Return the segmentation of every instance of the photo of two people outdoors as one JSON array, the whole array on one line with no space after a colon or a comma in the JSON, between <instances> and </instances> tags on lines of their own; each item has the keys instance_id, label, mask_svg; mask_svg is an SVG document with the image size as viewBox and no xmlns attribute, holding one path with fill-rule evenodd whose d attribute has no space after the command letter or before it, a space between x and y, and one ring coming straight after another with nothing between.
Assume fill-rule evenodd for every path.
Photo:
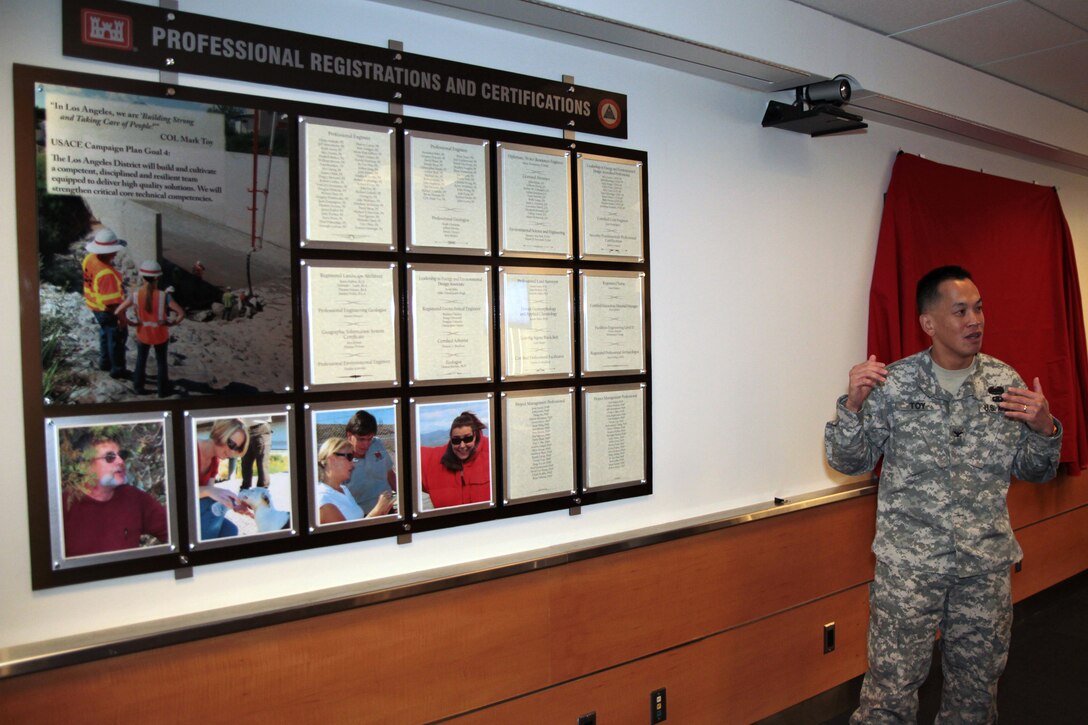
<instances>
[{"instance_id":1,"label":"photo of two people outdoors","mask_svg":"<svg viewBox=\"0 0 1088 725\"><path fill-rule=\"evenodd\" d=\"M290 266L289 141L285 115L268 111L40 84L35 96L37 162L41 345L43 398L46 404L108 403L143 399L280 392L292 384L292 296Z\"/></svg>"}]
</instances>

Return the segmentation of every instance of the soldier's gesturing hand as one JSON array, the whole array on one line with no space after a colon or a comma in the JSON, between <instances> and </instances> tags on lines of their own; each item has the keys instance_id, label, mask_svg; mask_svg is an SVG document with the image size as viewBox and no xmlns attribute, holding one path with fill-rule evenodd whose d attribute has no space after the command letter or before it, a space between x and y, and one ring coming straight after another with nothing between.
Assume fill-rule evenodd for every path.
<instances>
[{"instance_id":1,"label":"soldier's gesturing hand","mask_svg":"<svg viewBox=\"0 0 1088 725\"><path fill-rule=\"evenodd\" d=\"M853 412L859 412L862 405L872 391L873 387L883 383L887 376L887 370L884 363L876 361L876 355L870 355L868 360L852 367L849 374L849 389L845 406Z\"/></svg>"},{"instance_id":2,"label":"soldier's gesturing hand","mask_svg":"<svg viewBox=\"0 0 1088 725\"><path fill-rule=\"evenodd\" d=\"M1049 405L1043 393L1039 377L1035 377L1033 381L1033 391L1025 388L1010 387L1005 390L999 405L1005 412L1006 417L1021 420L1031 428L1042 435L1050 435L1054 432L1055 428L1049 409Z\"/></svg>"}]
</instances>

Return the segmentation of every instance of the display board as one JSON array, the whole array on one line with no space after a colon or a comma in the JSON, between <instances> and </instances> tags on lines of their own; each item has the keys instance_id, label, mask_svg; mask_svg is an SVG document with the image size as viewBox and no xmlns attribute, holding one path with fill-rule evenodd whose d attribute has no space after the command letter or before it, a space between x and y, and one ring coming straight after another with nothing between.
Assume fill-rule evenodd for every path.
<instances>
[{"instance_id":1,"label":"display board","mask_svg":"<svg viewBox=\"0 0 1088 725\"><path fill-rule=\"evenodd\" d=\"M411 533L651 494L651 377L646 153L640 151L420 119L16 65L15 92L20 274L39 295L23 300L22 337L33 585L35 589L381 537L408 542Z\"/></svg>"}]
</instances>

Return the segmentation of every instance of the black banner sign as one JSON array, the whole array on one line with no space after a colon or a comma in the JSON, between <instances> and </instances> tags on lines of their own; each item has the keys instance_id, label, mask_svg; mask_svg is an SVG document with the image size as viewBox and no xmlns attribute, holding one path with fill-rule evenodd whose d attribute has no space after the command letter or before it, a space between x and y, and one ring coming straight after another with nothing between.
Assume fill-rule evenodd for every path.
<instances>
[{"instance_id":1,"label":"black banner sign","mask_svg":"<svg viewBox=\"0 0 1088 725\"><path fill-rule=\"evenodd\" d=\"M626 139L626 95L388 49L151 6L113 0L63 0L63 53L68 56L129 65L169 72L187 73L379 100L399 104L421 106Z\"/></svg>"}]
</instances>

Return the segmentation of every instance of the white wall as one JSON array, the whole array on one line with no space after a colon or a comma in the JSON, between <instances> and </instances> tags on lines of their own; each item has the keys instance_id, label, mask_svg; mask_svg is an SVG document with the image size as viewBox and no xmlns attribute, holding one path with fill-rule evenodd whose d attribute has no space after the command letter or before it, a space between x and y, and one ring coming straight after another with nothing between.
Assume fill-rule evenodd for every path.
<instances>
[{"instance_id":1,"label":"white wall","mask_svg":"<svg viewBox=\"0 0 1088 725\"><path fill-rule=\"evenodd\" d=\"M923 154L937 161L1057 186L1082 258L1088 258L1088 177L875 123L865 134L819 139L759 127L768 96L575 47L361 0L296 2L184 0L182 10L380 45L398 38L408 51L543 77L571 74L581 83L628 94L629 140L590 139L648 151L652 306L654 496L587 507L578 518L558 512L420 534L410 546L383 540L200 567L192 579L177 581L167 572L35 592L30 587L18 330L20 303L37 304L17 284L13 178L11 62L157 80L156 74L60 56L60 0L5 0L0 17L0 265L0 322L11 333L0 353L0 408L7 410L10 433L0 443L8 474L0 483L5 506L0 507L0 647L380 578L576 541L832 486L843 480L823 465L821 430L845 384L847 368L864 357L868 289L884 190L897 149ZM747 26L760 38L777 12L792 13L800 6L778 1L729 2L720 20L740 44ZM1048 101L1037 118L988 115L983 121L1044 140L1060 141L1069 131L1064 107L1050 117ZM184 76L184 84L382 111L374 102ZM857 70L813 48L810 66L797 47L787 51L777 42L735 49L776 61L771 52L790 53L789 65L830 75ZM548 134L545 129L410 108L410 114ZM907 86L918 68L909 63L881 69L881 84ZM619 13L632 4L585 0L566 4ZM857 38L857 30L830 25L821 32L829 40ZM670 29L662 16L663 30L700 32L721 46L706 24ZM941 62L955 80L964 72ZM932 74L933 58L918 61ZM659 4L634 2L642 11Z\"/></svg>"}]
</instances>

